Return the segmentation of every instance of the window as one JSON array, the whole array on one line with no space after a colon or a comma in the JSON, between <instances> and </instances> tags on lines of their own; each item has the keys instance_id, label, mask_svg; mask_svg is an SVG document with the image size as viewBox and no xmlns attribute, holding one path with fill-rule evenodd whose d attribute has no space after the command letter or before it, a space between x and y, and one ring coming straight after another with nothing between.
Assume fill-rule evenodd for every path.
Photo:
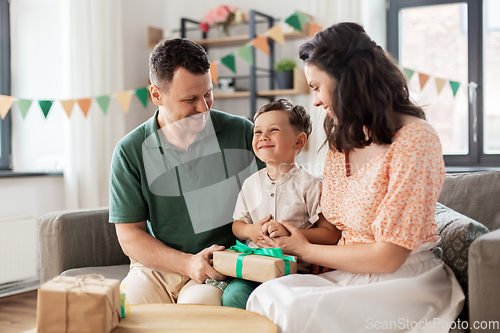
<instances>
[{"instance_id":1,"label":"window","mask_svg":"<svg viewBox=\"0 0 500 333\"><path fill-rule=\"evenodd\" d=\"M500 62L500 0L389 0L387 19L388 43L388 50L397 60L407 76L411 97L425 110L427 118L439 134L443 149L446 166L500 166Z\"/></svg>"},{"instance_id":2,"label":"window","mask_svg":"<svg viewBox=\"0 0 500 333\"><path fill-rule=\"evenodd\" d=\"M10 35L9 4L8 0L0 0L0 95L10 95L11 78L10 77ZM10 111L3 120L0 117L0 170L8 169L10 164L10 156L11 138L10 127L11 118Z\"/></svg>"}]
</instances>

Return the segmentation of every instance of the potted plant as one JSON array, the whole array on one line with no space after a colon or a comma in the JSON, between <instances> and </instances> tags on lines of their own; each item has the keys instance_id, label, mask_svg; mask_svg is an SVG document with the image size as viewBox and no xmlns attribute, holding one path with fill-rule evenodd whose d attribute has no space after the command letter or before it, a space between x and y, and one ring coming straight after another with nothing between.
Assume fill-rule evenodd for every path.
<instances>
[{"instance_id":1,"label":"potted plant","mask_svg":"<svg viewBox=\"0 0 500 333\"><path fill-rule=\"evenodd\" d=\"M279 90L280 89L293 89L293 75L294 69L297 65L296 60L288 58L284 58L275 64L275 74Z\"/></svg>"}]
</instances>

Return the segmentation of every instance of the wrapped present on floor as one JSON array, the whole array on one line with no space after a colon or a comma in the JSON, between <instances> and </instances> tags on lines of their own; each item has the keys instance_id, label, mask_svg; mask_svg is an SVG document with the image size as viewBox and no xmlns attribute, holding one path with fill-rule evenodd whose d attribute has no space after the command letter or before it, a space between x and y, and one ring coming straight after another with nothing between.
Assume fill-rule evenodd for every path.
<instances>
[{"instance_id":1,"label":"wrapped present on floor","mask_svg":"<svg viewBox=\"0 0 500 333\"><path fill-rule=\"evenodd\" d=\"M264 282L279 277L296 273L297 269L296 257L283 255L281 248L259 248L253 249L237 241L236 245L224 251L216 251L213 255L213 266L215 270L224 275L257 282Z\"/></svg>"},{"instance_id":2,"label":"wrapped present on floor","mask_svg":"<svg viewBox=\"0 0 500 333\"><path fill-rule=\"evenodd\" d=\"M119 324L121 303L120 296L120 280L106 279L99 275L89 275L76 277L57 277L41 286L38 290L37 305L37 333L51 332L108 333Z\"/></svg>"}]
</instances>

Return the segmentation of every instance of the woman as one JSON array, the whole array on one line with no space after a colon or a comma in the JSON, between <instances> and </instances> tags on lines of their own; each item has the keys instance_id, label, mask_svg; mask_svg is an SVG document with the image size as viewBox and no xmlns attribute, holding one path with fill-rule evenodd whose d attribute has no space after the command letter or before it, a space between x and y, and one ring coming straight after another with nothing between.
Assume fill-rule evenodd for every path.
<instances>
[{"instance_id":1,"label":"woman","mask_svg":"<svg viewBox=\"0 0 500 333\"><path fill-rule=\"evenodd\" d=\"M300 48L300 58L305 61L305 75L314 95L314 105L323 107L328 113L324 125L329 149L324 172L324 180L321 204L324 216L343 233L338 246L310 244L290 223L282 222L292 235L273 239L267 237L266 241L313 264L336 270L316 275L292 275L262 284L249 298L247 309L269 317L285 332L364 332L368 331L395 332L449 332L449 326L457 317L463 306L464 295L451 270L430 251L439 240L434 216L437 200L444 180L445 172L440 142L434 130L426 121L422 109L411 103L405 79L390 57L369 38L361 26L354 23L340 23L325 29Z\"/></svg>"}]
</instances>

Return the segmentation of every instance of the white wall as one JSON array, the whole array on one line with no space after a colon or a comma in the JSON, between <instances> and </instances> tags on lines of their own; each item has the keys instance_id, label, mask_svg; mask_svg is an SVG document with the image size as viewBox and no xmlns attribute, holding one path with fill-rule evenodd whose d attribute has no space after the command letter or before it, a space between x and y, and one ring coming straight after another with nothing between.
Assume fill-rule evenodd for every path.
<instances>
[{"instance_id":1,"label":"white wall","mask_svg":"<svg viewBox=\"0 0 500 333\"><path fill-rule=\"evenodd\" d=\"M62 33L61 1L16 0L11 2L12 80L12 95L19 98L40 99L54 99L75 98L75 96L65 96L63 84ZM46 120L37 104L33 103L24 120L15 104L11 111L13 136L12 149L14 171L59 171L63 169L66 136L69 129L69 119L59 103L55 103ZM124 82L125 89L133 89L148 85L148 57L151 50L146 44L147 25L162 27L164 0L150 0L147 7L140 1L122 0L124 65L125 69ZM65 193L63 176L48 176L47 177L7 178L0 178L0 216L23 215L27 214L37 216L46 212L65 209ZM130 131L151 116L156 108L151 102L146 110L137 99L133 98L126 119L126 132ZM81 112L77 105L72 112Z\"/></svg>"},{"instance_id":2,"label":"white wall","mask_svg":"<svg viewBox=\"0 0 500 333\"><path fill-rule=\"evenodd\" d=\"M23 215L28 215L37 217L48 212L61 210L65 210L64 184L62 176L41 176L39 177L5 178L0 178L0 218L5 217Z\"/></svg>"},{"instance_id":3,"label":"white wall","mask_svg":"<svg viewBox=\"0 0 500 333\"><path fill-rule=\"evenodd\" d=\"M152 50L147 44L147 26L159 27L163 27L164 17L164 6L165 2L162 0L148 0L146 6L144 2L135 0L122 0L123 43L124 65L125 70L124 81L124 85L126 89L132 89L148 85L149 83L149 65L148 67L149 55ZM145 110L143 106L135 97L132 101L130 111L126 119L126 131L127 133L151 117L156 109L156 106L151 102L148 103L148 108Z\"/></svg>"}]
</instances>

